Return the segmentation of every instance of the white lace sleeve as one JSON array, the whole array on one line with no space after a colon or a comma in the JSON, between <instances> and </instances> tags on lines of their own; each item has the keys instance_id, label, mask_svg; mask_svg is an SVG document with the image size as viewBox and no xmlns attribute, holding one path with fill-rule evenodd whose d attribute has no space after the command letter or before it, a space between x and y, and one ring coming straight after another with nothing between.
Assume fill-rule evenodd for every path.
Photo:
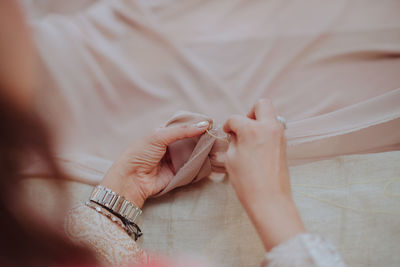
<instances>
[{"instance_id":1,"label":"white lace sleeve","mask_svg":"<svg viewBox=\"0 0 400 267\"><path fill-rule=\"evenodd\" d=\"M273 267L286 266L297 267L304 266L327 267L339 267L346 266L339 254L332 244L318 236L307 233L303 233L298 235L291 239L275 247L265 255L265 259L262 263L262 267Z\"/></svg>"},{"instance_id":2,"label":"white lace sleeve","mask_svg":"<svg viewBox=\"0 0 400 267\"><path fill-rule=\"evenodd\" d=\"M71 239L92 249L95 253L99 260L107 266L125 266L126 264L139 263L144 263L148 261L147 255L127 233L122 228L105 216L84 205L79 205L69 211L66 219L65 226L66 233Z\"/></svg>"}]
</instances>

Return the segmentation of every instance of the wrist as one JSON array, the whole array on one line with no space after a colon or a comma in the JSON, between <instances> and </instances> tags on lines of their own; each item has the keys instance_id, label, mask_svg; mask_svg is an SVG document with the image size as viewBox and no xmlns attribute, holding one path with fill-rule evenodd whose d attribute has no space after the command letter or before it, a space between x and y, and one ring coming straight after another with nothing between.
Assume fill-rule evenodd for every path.
<instances>
[{"instance_id":1,"label":"wrist","mask_svg":"<svg viewBox=\"0 0 400 267\"><path fill-rule=\"evenodd\" d=\"M248 213L260 209L260 208L264 209L269 208L267 209L272 209L279 205L283 204L286 206L290 205L294 205L294 203L291 195L289 192L288 194L281 191L276 191L265 189L269 187L269 185L264 185L256 187L248 188L247 190L243 190L243 187L238 190L235 188L236 193L240 201Z\"/></svg>"},{"instance_id":2,"label":"wrist","mask_svg":"<svg viewBox=\"0 0 400 267\"><path fill-rule=\"evenodd\" d=\"M293 200L290 196L280 195L269 199L263 202L261 201L253 203L245 207L250 218L258 232L261 239L267 251L298 234L306 231L304 227Z\"/></svg>"},{"instance_id":3,"label":"wrist","mask_svg":"<svg viewBox=\"0 0 400 267\"><path fill-rule=\"evenodd\" d=\"M123 177L119 176L109 177L113 174L108 173L104 178L100 184L101 185L112 190L134 204L141 210L147 197L143 190L140 187L134 180L128 177Z\"/></svg>"},{"instance_id":4,"label":"wrist","mask_svg":"<svg viewBox=\"0 0 400 267\"><path fill-rule=\"evenodd\" d=\"M133 186L125 187L123 193L124 197L136 205L137 205L141 210L143 206L145 201L146 201L147 197L139 187L135 184Z\"/></svg>"}]
</instances>

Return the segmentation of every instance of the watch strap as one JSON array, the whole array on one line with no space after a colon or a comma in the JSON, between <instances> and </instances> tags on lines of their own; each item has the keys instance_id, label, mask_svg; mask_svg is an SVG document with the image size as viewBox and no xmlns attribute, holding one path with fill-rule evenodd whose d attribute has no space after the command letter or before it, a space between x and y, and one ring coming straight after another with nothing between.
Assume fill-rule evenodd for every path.
<instances>
[{"instance_id":1,"label":"watch strap","mask_svg":"<svg viewBox=\"0 0 400 267\"><path fill-rule=\"evenodd\" d=\"M122 196L116 193L110 189L104 187L98 184L93 190L90 197L90 201L94 202L100 205L121 216L127 220L132 223L136 223L137 219L142 212L143 211L133 203L127 200Z\"/></svg>"}]
</instances>

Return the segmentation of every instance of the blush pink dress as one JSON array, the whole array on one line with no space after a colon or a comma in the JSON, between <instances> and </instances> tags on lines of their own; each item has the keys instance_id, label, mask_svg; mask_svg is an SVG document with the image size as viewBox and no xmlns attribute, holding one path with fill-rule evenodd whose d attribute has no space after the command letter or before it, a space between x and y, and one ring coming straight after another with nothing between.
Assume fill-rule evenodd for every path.
<instances>
[{"instance_id":1,"label":"blush pink dress","mask_svg":"<svg viewBox=\"0 0 400 267\"><path fill-rule=\"evenodd\" d=\"M333 157L338 155L396 150L400 148L400 30L400 1L331 1L327 3L314 0L300 1L240 1L172 0L146 1L139 0L87 1L77 10L67 6L77 5L77 1L56 4L52 1L20 0L29 4L28 12L42 67L39 71L41 82L38 98L38 110L59 135L58 158L75 180L96 185L116 157L126 146L166 122L178 109L204 114L213 119L216 125L221 125L232 114L245 114L260 97L271 98L278 111L287 121L288 156L291 164L295 164Z\"/></svg>"}]
</instances>

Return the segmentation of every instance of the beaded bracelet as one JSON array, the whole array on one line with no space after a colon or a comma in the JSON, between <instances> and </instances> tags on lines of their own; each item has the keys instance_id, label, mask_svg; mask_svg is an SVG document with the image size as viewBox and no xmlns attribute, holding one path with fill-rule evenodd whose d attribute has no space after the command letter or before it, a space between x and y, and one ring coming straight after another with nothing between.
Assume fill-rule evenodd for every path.
<instances>
[{"instance_id":1,"label":"beaded bracelet","mask_svg":"<svg viewBox=\"0 0 400 267\"><path fill-rule=\"evenodd\" d=\"M126 231L128 235L134 239L136 241L142 234L141 229L134 223L130 222L117 214L112 213L111 211L106 208L101 206L98 204L94 202L88 202L84 203L89 207L108 218Z\"/></svg>"}]
</instances>

